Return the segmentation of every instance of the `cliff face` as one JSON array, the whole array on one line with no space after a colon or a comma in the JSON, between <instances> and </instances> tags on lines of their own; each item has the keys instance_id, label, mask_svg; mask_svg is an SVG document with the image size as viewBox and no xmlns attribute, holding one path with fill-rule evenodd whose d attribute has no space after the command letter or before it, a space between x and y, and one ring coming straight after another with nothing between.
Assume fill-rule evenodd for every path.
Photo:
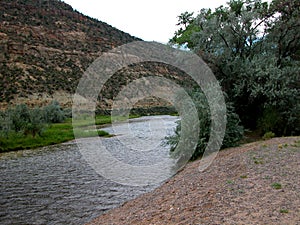
<instances>
[{"instance_id":1,"label":"cliff face","mask_svg":"<svg viewBox=\"0 0 300 225\"><path fill-rule=\"evenodd\" d=\"M25 103L33 106L46 104L55 99L67 108L71 106L72 95L75 91L79 80L87 67L102 53L108 51L113 48L139 39L121 31L107 24L83 15L73 10L72 7L58 0L0 0L0 108L5 108L10 104ZM136 70L133 74L125 70L118 74L126 81L115 82L108 85L105 92L102 97L101 107L110 107L110 100L120 88L117 87L127 83L139 74L145 74L145 67L135 66ZM146 71L149 75L151 71L155 74L165 75L170 74L170 68L167 66L150 65ZM175 77L180 76L181 72L177 70L174 70Z\"/></svg>"}]
</instances>

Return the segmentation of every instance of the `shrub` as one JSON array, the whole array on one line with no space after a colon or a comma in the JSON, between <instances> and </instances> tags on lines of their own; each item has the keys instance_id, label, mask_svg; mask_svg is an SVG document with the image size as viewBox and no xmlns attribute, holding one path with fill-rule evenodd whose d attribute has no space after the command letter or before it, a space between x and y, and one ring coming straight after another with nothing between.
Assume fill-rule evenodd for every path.
<instances>
[{"instance_id":1,"label":"shrub","mask_svg":"<svg viewBox=\"0 0 300 225\"><path fill-rule=\"evenodd\" d=\"M195 150L191 157L191 160L194 160L203 155L207 144L209 140L210 135L211 115L209 110L209 106L205 96L202 92L198 91L193 91L190 95L197 109L199 122L200 126L200 130L197 145ZM227 124L224 139L222 144L222 148L236 146L243 137L244 132L243 128L240 124L240 120L238 115L234 111L234 107L229 102L227 105ZM176 158L183 153L181 152L175 151L180 141L181 135L182 137L181 130L181 121L178 121L178 124L175 130L175 134L171 136L166 137L166 144L171 145L171 155ZM194 129L193 128L194 124L190 123L190 129L192 133ZM187 152L191 149L186 149ZM188 139L185 143L189 142Z\"/></svg>"},{"instance_id":2,"label":"shrub","mask_svg":"<svg viewBox=\"0 0 300 225\"><path fill-rule=\"evenodd\" d=\"M63 109L63 111L65 118L72 118L72 108L67 108Z\"/></svg>"},{"instance_id":3,"label":"shrub","mask_svg":"<svg viewBox=\"0 0 300 225\"><path fill-rule=\"evenodd\" d=\"M63 122L65 118L65 114L57 102L52 102L51 104L43 108L30 109L24 104L17 105L15 108L10 108L5 111L0 113L0 131L1 135L5 135L6 136L10 133L23 133L26 135L31 135L34 137L41 134L47 122L48 123L56 123Z\"/></svg>"},{"instance_id":4,"label":"shrub","mask_svg":"<svg viewBox=\"0 0 300 225\"><path fill-rule=\"evenodd\" d=\"M26 135L31 134L34 138L37 134L40 135L45 125L45 123L42 110L37 108L33 109L29 109L26 104L16 105L15 109L12 109L8 110L7 116L12 118L12 122L14 129L15 132L22 132Z\"/></svg>"},{"instance_id":5,"label":"shrub","mask_svg":"<svg viewBox=\"0 0 300 225\"><path fill-rule=\"evenodd\" d=\"M273 189L282 189L282 185L280 183L274 182L276 183L272 183L271 185Z\"/></svg>"},{"instance_id":6,"label":"shrub","mask_svg":"<svg viewBox=\"0 0 300 225\"><path fill-rule=\"evenodd\" d=\"M44 107L43 112L44 110L44 118L45 122L50 123L60 123L64 121L65 120L65 116L64 112L57 101L53 101L50 105Z\"/></svg>"},{"instance_id":7,"label":"shrub","mask_svg":"<svg viewBox=\"0 0 300 225\"><path fill-rule=\"evenodd\" d=\"M26 125L24 132L26 135L30 134L34 137L38 134L40 137L45 126L45 123L42 110L38 108L36 108L31 110L30 111L29 116L30 114L30 120Z\"/></svg>"},{"instance_id":8,"label":"shrub","mask_svg":"<svg viewBox=\"0 0 300 225\"><path fill-rule=\"evenodd\" d=\"M268 108L264 110L262 116L258 121L257 127L260 129L261 134L264 134L268 132L275 132L275 130L278 126L280 122L281 119L279 113L276 109L270 108Z\"/></svg>"},{"instance_id":9,"label":"shrub","mask_svg":"<svg viewBox=\"0 0 300 225\"><path fill-rule=\"evenodd\" d=\"M15 132L19 132L25 129L26 125L30 122L30 113L28 108L27 105L23 104L19 104L21 105L17 105L14 109L10 108L7 110L6 115L8 120L11 119L12 123L12 128Z\"/></svg>"},{"instance_id":10,"label":"shrub","mask_svg":"<svg viewBox=\"0 0 300 225\"><path fill-rule=\"evenodd\" d=\"M268 132L267 132L263 135L262 139L265 140L271 139L271 138L275 137L275 133L274 133L270 131Z\"/></svg>"},{"instance_id":11,"label":"shrub","mask_svg":"<svg viewBox=\"0 0 300 225\"><path fill-rule=\"evenodd\" d=\"M7 117L7 112L0 112L0 136L8 137L8 135L11 131L12 132L14 125L13 127L13 123L10 117L8 115Z\"/></svg>"}]
</instances>

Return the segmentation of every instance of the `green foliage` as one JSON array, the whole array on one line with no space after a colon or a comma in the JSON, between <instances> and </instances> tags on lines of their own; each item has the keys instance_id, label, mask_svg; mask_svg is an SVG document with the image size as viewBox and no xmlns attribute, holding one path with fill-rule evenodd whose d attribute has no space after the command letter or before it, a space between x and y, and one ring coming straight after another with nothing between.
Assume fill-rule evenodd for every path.
<instances>
[{"instance_id":1,"label":"green foliage","mask_svg":"<svg viewBox=\"0 0 300 225\"><path fill-rule=\"evenodd\" d=\"M263 136L262 139L265 140L271 139L271 138L275 137L275 133L268 131L270 132L266 132Z\"/></svg>"},{"instance_id":2,"label":"green foliage","mask_svg":"<svg viewBox=\"0 0 300 225\"><path fill-rule=\"evenodd\" d=\"M0 152L16 150L34 148L65 142L74 139L73 127L71 119L67 119L62 123L55 123L46 125L46 123L41 123L44 113L42 107L41 109L35 108L37 109L28 109L29 111L30 122L25 126L24 131L17 132L11 128L14 127L11 125L6 125L1 122L6 121L8 117L4 117L5 112L0 112L0 124L1 128L0 133ZM104 131L100 130L90 130L89 124L82 124L81 130L82 132L78 134L78 137L93 137L97 136L110 137L111 135ZM96 120L98 124L103 124L110 121L107 116L97 116ZM9 127L8 126L12 127L4 133L5 127ZM7 120L11 123L12 124L11 120Z\"/></svg>"},{"instance_id":3,"label":"green foliage","mask_svg":"<svg viewBox=\"0 0 300 225\"><path fill-rule=\"evenodd\" d=\"M227 180L226 183L229 184L233 184L236 183L232 180Z\"/></svg>"},{"instance_id":4,"label":"green foliage","mask_svg":"<svg viewBox=\"0 0 300 225\"><path fill-rule=\"evenodd\" d=\"M289 210L285 209L280 209L280 213L289 213Z\"/></svg>"},{"instance_id":5,"label":"green foliage","mask_svg":"<svg viewBox=\"0 0 300 225\"><path fill-rule=\"evenodd\" d=\"M222 84L224 89L246 128L259 129L262 133L272 131L279 135L300 135L300 100L299 96L300 72L300 2L296 0L275 0L270 4L260 0L250 1L232 0L225 6L221 6L214 11L210 9L202 9L198 15L193 17L189 14L189 24L185 27L179 22L180 27L171 41L172 44L187 44L194 51L202 56L212 67L215 74Z\"/></svg>"},{"instance_id":6,"label":"green foliage","mask_svg":"<svg viewBox=\"0 0 300 225\"><path fill-rule=\"evenodd\" d=\"M40 137L45 126L45 122L43 116L43 112L41 109L37 108L36 108L29 111L30 119L28 123L27 123L25 128L24 131L25 134L30 134L34 137L38 134Z\"/></svg>"},{"instance_id":7,"label":"green foliage","mask_svg":"<svg viewBox=\"0 0 300 225\"><path fill-rule=\"evenodd\" d=\"M30 109L24 104L20 104L22 105L18 105L14 108L10 108L4 112L1 113L1 119L0 136L9 136L9 134L14 133L19 133L27 135L31 135L34 137L37 135L41 135L42 131L45 126L42 110L37 108L35 109Z\"/></svg>"},{"instance_id":8,"label":"green foliage","mask_svg":"<svg viewBox=\"0 0 300 225\"><path fill-rule=\"evenodd\" d=\"M29 109L28 109L27 105L23 104L19 105L18 105L13 109L10 108L6 113L6 116L11 119L14 131L18 132L25 129L26 128L28 123L30 123L31 118Z\"/></svg>"},{"instance_id":9,"label":"green foliage","mask_svg":"<svg viewBox=\"0 0 300 225\"><path fill-rule=\"evenodd\" d=\"M282 189L282 185L279 183L276 182L271 184L272 188L277 189Z\"/></svg>"},{"instance_id":10,"label":"green foliage","mask_svg":"<svg viewBox=\"0 0 300 225\"><path fill-rule=\"evenodd\" d=\"M195 46L194 45L191 39L192 34L195 32L196 32L200 31L199 27L195 25L195 18L193 17L193 13L191 13L185 12L178 16L178 22L176 25L181 27L175 33L173 38L168 41L172 44L176 44L183 45L187 44L187 47L191 48Z\"/></svg>"},{"instance_id":11,"label":"green foliage","mask_svg":"<svg viewBox=\"0 0 300 225\"><path fill-rule=\"evenodd\" d=\"M26 104L21 104L19 105L18 105L14 108L10 108L5 111L1 113L1 119L0 117L1 122L0 133L1 136L9 136L9 134L14 133L19 133L27 135L31 135L34 137L37 135L41 135L42 132L45 126L45 122L43 112L43 110L38 108L33 109L29 109Z\"/></svg>"},{"instance_id":12,"label":"green foliage","mask_svg":"<svg viewBox=\"0 0 300 225\"><path fill-rule=\"evenodd\" d=\"M260 129L262 134L273 133L272 131L276 132L275 131L275 127L280 123L281 118L279 114L276 110L272 110L272 108L269 108L264 111L262 116L258 121L258 126Z\"/></svg>"},{"instance_id":13,"label":"green foliage","mask_svg":"<svg viewBox=\"0 0 300 225\"><path fill-rule=\"evenodd\" d=\"M0 136L7 137L11 130L12 130L13 124L11 119L7 116L7 112L0 112Z\"/></svg>"},{"instance_id":14,"label":"green foliage","mask_svg":"<svg viewBox=\"0 0 300 225\"><path fill-rule=\"evenodd\" d=\"M228 103L227 106L227 120L226 131L224 139L222 145L223 148L226 148L236 146L238 145L240 140L243 138L244 130L243 125L242 127L240 119L238 115L237 113L236 115L234 108L232 104Z\"/></svg>"},{"instance_id":15,"label":"green foliage","mask_svg":"<svg viewBox=\"0 0 300 225\"><path fill-rule=\"evenodd\" d=\"M65 118L72 118L72 109L70 108L65 108L64 110L63 108L63 113Z\"/></svg>"},{"instance_id":16,"label":"green foliage","mask_svg":"<svg viewBox=\"0 0 300 225\"><path fill-rule=\"evenodd\" d=\"M66 117L65 115L65 111L61 109L61 108L58 102L52 102L51 104L42 108L38 108L30 109L27 105L23 104L18 105L14 108L10 108L5 111L0 113L0 136L9 137L13 133L19 133L26 136L30 135L34 138L37 136L42 136L43 132L48 124L56 123L60 123L64 121Z\"/></svg>"},{"instance_id":17,"label":"green foliage","mask_svg":"<svg viewBox=\"0 0 300 225\"><path fill-rule=\"evenodd\" d=\"M200 127L200 131L197 145L195 150L192 156L191 155L191 160L194 160L198 158L203 155L205 149L209 139L211 132L211 116L208 103L206 98L203 92L197 90L189 94L190 95L197 110ZM239 141L243 138L243 132L244 132L243 128L240 124L240 120L238 115L234 111L232 104L228 103L227 106L227 122L225 136L222 144L222 148L230 147L238 145ZM174 152L179 143L182 136L181 129L181 122L179 121L177 126L175 130L175 134L166 138L166 144L171 145L171 154L173 157L177 157L183 152ZM190 124L190 129L193 133L193 124Z\"/></svg>"},{"instance_id":18,"label":"green foliage","mask_svg":"<svg viewBox=\"0 0 300 225\"><path fill-rule=\"evenodd\" d=\"M242 119L247 126L251 126L250 122L255 126L260 129L262 133L269 131L272 131L279 135L291 135L299 133L299 111L300 107L299 96L299 85L297 85L297 79L299 79L300 67L299 62L291 62L290 65L283 68L277 67L277 58L269 54L266 58L259 55L249 59L242 60L241 58L232 61L222 68L229 69L231 67L231 72L236 75L229 79L234 85L233 88L227 92L231 97L237 106L237 110ZM235 76L236 80L232 80Z\"/></svg>"},{"instance_id":19,"label":"green foliage","mask_svg":"<svg viewBox=\"0 0 300 225\"><path fill-rule=\"evenodd\" d=\"M45 107L44 108L44 116L45 122L50 123L60 123L64 121L66 117L65 118L65 113L62 109L57 101L53 101L51 104Z\"/></svg>"}]
</instances>

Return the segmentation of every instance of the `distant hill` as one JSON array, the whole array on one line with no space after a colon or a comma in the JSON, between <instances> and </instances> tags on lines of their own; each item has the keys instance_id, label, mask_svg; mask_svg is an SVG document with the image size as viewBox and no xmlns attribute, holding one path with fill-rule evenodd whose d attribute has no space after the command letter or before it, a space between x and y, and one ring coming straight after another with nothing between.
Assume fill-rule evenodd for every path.
<instances>
[{"instance_id":1,"label":"distant hill","mask_svg":"<svg viewBox=\"0 0 300 225\"><path fill-rule=\"evenodd\" d=\"M105 23L86 16L74 10L70 5L58 0L0 0L0 108L5 108L10 104L25 103L31 106L43 105L48 103L54 99L58 100L64 107L70 107L71 103L72 95L76 89L78 82L86 68L99 56L104 52L108 51L113 48L134 41L141 40L115 28ZM102 98L102 107L110 107L111 98L116 95L121 86L143 73L136 72L141 70L145 73L150 73L167 76L171 72L176 77L180 77L182 73L178 70L168 68L168 66L164 65L151 64L147 68L136 65L134 75L128 71L132 71L132 67L127 71L123 70L119 75L124 77L125 83L114 82L112 86L107 84L107 89Z\"/></svg>"}]
</instances>

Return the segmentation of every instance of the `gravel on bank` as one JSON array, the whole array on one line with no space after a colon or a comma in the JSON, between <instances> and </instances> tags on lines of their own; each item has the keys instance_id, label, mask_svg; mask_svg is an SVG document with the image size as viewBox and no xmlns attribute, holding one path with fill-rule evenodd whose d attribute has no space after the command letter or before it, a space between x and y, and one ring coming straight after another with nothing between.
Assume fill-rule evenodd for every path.
<instances>
[{"instance_id":1,"label":"gravel on bank","mask_svg":"<svg viewBox=\"0 0 300 225\"><path fill-rule=\"evenodd\" d=\"M300 224L300 137L290 137L286 138L276 138L266 141L261 141L244 145L236 148L232 148L221 151L210 167L201 173L198 169L199 161L188 163L182 171L152 192L142 195L136 199L128 202L117 208L111 210L92 221L90 225L111 224L121 225L129 224L212 224L289 224L293 225Z\"/></svg>"}]
</instances>

